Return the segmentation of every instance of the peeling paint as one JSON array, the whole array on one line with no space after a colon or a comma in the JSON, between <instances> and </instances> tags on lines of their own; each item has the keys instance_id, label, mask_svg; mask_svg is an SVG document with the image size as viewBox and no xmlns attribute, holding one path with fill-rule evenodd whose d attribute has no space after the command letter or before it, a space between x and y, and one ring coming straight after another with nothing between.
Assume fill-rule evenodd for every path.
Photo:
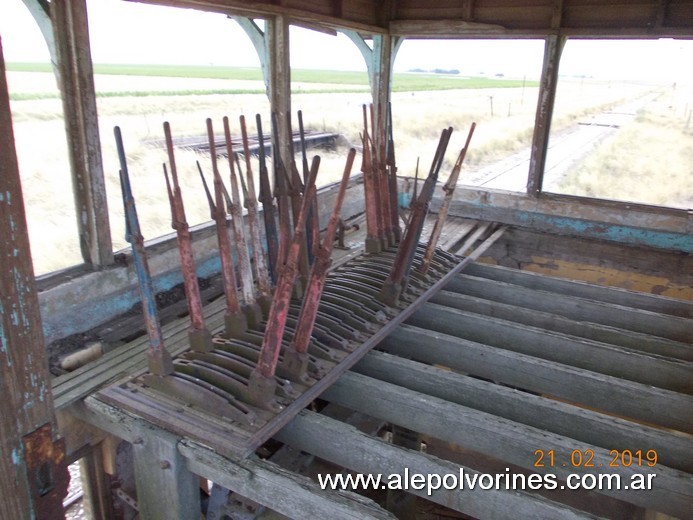
<instances>
[{"instance_id":1,"label":"peeling paint","mask_svg":"<svg viewBox=\"0 0 693 520\"><path fill-rule=\"evenodd\" d=\"M21 461L21 456L19 450L15 449L12 450L11 455L13 465L18 466L20 465Z\"/></svg>"}]
</instances>

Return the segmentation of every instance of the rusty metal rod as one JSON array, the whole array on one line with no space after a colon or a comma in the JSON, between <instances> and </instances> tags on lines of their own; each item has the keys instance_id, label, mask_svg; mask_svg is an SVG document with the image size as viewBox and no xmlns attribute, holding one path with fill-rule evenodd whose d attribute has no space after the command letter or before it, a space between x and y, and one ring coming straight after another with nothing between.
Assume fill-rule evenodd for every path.
<instances>
[{"instance_id":1,"label":"rusty metal rod","mask_svg":"<svg viewBox=\"0 0 693 520\"><path fill-rule=\"evenodd\" d=\"M442 131L442 132L429 174L416 200L413 204L410 219L399 247L390 274L381 291L381 300L388 305L395 305L405 287L407 278L413 262L419 240L422 232L425 219L438 175L452 131L451 127Z\"/></svg>"},{"instance_id":2,"label":"rusty metal rod","mask_svg":"<svg viewBox=\"0 0 693 520\"><path fill-rule=\"evenodd\" d=\"M312 203L306 221L306 253L308 265L313 263L313 252L315 233L314 229L317 225L319 233L319 224L317 221L318 215L317 198ZM301 151L302 165L303 183L307 182L309 174L309 169L306 145L304 124L302 111L298 110L297 115L299 127L299 135Z\"/></svg>"},{"instance_id":3,"label":"rusty metal rod","mask_svg":"<svg viewBox=\"0 0 693 520\"><path fill-rule=\"evenodd\" d=\"M296 331L292 344L295 351L299 353L307 352L325 281L328 269L331 263L331 255L338 226L341 221L340 214L356 152L353 148L349 151L338 193L322 243L317 245L315 253L315 260L312 266L308 285L304 297Z\"/></svg>"},{"instance_id":4,"label":"rusty metal rod","mask_svg":"<svg viewBox=\"0 0 693 520\"><path fill-rule=\"evenodd\" d=\"M402 235L398 207L398 193L397 170L395 154L395 149L393 133L392 106L388 101L388 119L387 129L388 137L386 155L390 200L390 224L395 242L400 242Z\"/></svg>"},{"instance_id":5,"label":"rusty metal rod","mask_svg":"<svg viewBox=\"0 0 693 520\"><path fill-rule=\"evenodd\" d=\"M236 277L228 231L224 203L224 193L223 182L218 169L216 147L212 120L209 118L206 120L213 174L214 199L210 204L211 217L215 222L221 265L221 272L227 308L225 318L226 331L227 335L233 336L247 330L247 321L241 310L238 297ZM211 194L198 162L201 177L209 201Z\"/></svg>"},{"instance_id":6,"label":"rusty metal rod","mask_svg":"<svg viewBox=\"0 0 693 520\"><path fill-rule=\"evenodd\" d=\"M160 376L171 374L173 370L172 359L165 347L160 324L158 318L155 297L144 244L144 240L141 232L134 198L132 192L124 147L120 128L116 126L114 130L116 145L120 163L120 180L126 225L126 240L131 244L133 260L138 280L146 329L149 337L149 346L147 352L148 366L151 373Z\"/></svg>"},{"instance_id":7,"label":"rusty metal rod","mask_svg":"<svg viewBox=\"0 0 693 520\"><path fill-rule=\"evenodd\" d=\"M252 249L255 262L255 271L258 288L261 297L267 302L271 296L271 285L269 279L265 258L261 242L261 237L259 225L259 217L256 194L254 184L245 118L241 114L240 121L246 165L246 182L244 185L242 173L239 167L239 175L244 188L244 192L245 206L248 211L248 221L251 238Z\"/></svg>"},{"instance_id":8,"label":"rusty metal rod","mask_svg":"<svg viewBox=\"0 0 693 520\"><path fill-rule=\"evenodd\" d=\"M271 187L266 162L264 139L260 114L256 114L256 120L259 148L259 182L260 186L259 199L263 206L263 216L267 246L267 255L269 274L275 284L277 280L278 254L278 247L277 227Z\"/></svg>"},{"instance_id":9,"label":"rusty metal rod","mask_svg":"<svg viewBox=\"0 0 693 520\"><path fill-rule=\"evenodd\" d=\"M380 238L381 234L379 227L379 221L377 208L378 204L375 180L373 173L371 142L368 131L368 125L367 108L365 104L362 106L363 112L362 155L361 171L363 175L364 183L366 226L367 226L365 248L367 253L377 253L381 251L382 247Z\"/></svg>"},{"instance_id":10,"label":"rusty metal rod","mask_svg":"<svg viewBox=\"0 0 693 520\"><path fill-rule=\"evenodd\" d=\"M172 212L172 226L176 231L185 291L191 323L189 335L192 348L196 350L206 350L211 349L211 335L205 326L201 299L192 247L192 242L186 217L178 177L170 125L168 122L164 122L164 132L171 173L171 180L164 164L164 176L166 181L167 191Z\"/></svg>"},{"instance_id":11,"label":"rusty metal rod","mask_svg":"<svg viewBox=\"0 0 693 520\"><path fill-rule=\"evenodd\" d=\"M386 115L383 110L380 110L376 128L378 133L376 141L378 149L377 156L377 169L376 173L378 181L379 197L379 208L381 223L381 227L388 247L395 245L395 236L390 216L390 204L391 200L390 191L390 182L387 167L387 158L386 121Z\"/></svg>"},{"instance_id":12,"label":"rusty metal rod","mask_svg":"<svg viewBox=\"0 0 693 520\"><path fill-rule=\"evenodd\" d=\"M271 115L271 122L273 141L273 159L275 179L275 194L279 211L279 244L278 265L282 266L285 262L291 240L291 230L289 192L289 180L285 164L281 155L277 115L274 111Z\"/></svg>"},{"instance_id":13,"label":"rusty metal rod","mask_svg":"<svg viewBox=\"0 0 693 520\"><path fill-rule=\"evenodd\" d=\"M452 200L455 188L457 184L462 165L471 141L476 126L476 122L472 122L465 144L460 153L449 177L446 183L443 187L445 194L444 199L440 208L421 263L418 270L423 275L427 274L429 268L446 219L449 207Z\"/></svg>"},{"instance_id":14,"label":"rusty metal rod","mask_svg":"<svg viewBox=\"0 0 693 520\"><path fill-rule=\"evenodd\" d=\"M288 314L293 285L298 271L298 261L300 253L301 239L305 232L305 221L310 204L311 198L315 196L315 181L320 161L316 155L311 166L310 175L305 194L286 260L281 269L280 277L275 290L273 302L268 319L259 360L256 370L262 376L266 378L273 378L275 371Z\"/></svg>"},{"instance_id":15,"label":"rusty metal rod","mask_svg":"<svg viewBox=\"0 0 693 520\"><path fill-rule=\"evenodd\" d=\"M243 300L246 306L255 306L255 298L253 278L245 233L244 222L241 207L241 198L234 163L234 155L231 138L229 119L225 115L223 122L227 156L230 172L231 198L226 193L227 210L232 218L232 224L238 260L240 275L240 284Z\"/></svg>"}]
</instances>

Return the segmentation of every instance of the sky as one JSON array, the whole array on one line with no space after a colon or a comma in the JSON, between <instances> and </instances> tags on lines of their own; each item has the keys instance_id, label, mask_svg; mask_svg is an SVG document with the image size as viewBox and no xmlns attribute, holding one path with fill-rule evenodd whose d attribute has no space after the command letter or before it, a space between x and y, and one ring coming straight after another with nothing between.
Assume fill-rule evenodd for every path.
<instances>
[{"instance_id":1,"label":"sky","mask_svg":"<svg viewBox=\"0 0 693 520\"><path fill-rule=\"evenodd\" d=\"M93 62L98 63L137 63L219 65L257 67L259 63L255 50L247 36L237 24L223 15L116 0L88 0L89 19ZM693 67L680 65L693 63L693 41L664 39L655 41L640 40L608 42L591 40L568 41L561 62L561 74L576 76L582 75L610 79L661 79L665 81L693 81ZM395 71L415 69L459 69L463 75L502 74L516 77L539 78L544 42L536 40L480 41L405 40L395 62ZM365 70L365 62L355 46L345 35L331 36L313 31L291 27L291 58L293 67L350 70ZM0 0L0 29L6 61L48 62L48 51L36 24L21 0Z\"/></svg>"}]
</instances>

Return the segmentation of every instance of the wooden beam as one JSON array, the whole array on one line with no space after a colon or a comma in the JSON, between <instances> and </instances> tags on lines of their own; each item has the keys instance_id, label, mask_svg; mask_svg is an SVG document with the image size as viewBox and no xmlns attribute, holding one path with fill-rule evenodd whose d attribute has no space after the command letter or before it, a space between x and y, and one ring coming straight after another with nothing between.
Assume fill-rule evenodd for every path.
<instances>
[{"instance_id":1,"label":"wooden beam","mask_svg":"<svg viewBox=\"0 0 693 520\"><path fill-rule=\"evenodd\" d=\"M0 396L0 517L20 520L41 517L60 517L62 513L62 500L67 491L68 474L64 461L64 444L53 442L55 421L47 360L42 333L41 319L33 269L19 169L16 153L2 44L0 39L0 164ZM46 466L48 481L42 481L39 470L41 463ZM46 492L45 485L53 488Z\"/></svg>"},{"instance_id":2,"label":"wooden beam","mask_svg":"<svg viewBox=\"0 0 693 520\"><path fill-rule=\"evenodd\" d=\"M271 88L270 85L271 78L270 69L270 63L269 52L265 32L257 25L253 19L241 16L230 16L229 18L235 20L248 36L256 50L260 63L267 96L270 97Z\"/></svg>"},{"instance_id":3,"label":"wooden beam","mask_svg":"<svg viewBox=\"0 0 693 520\"><path fill-rule=\"evenodd\" d=\"M514 305L560 315L578 321L585 321L656 336L686 343L693 341L693 330L690 325L690 320L683 318L582 298L526 288L515 285L461 274L445 288L451 291L503 302L512 301Z\"/></svg>"},{"instance_id":4,"label":"wooden beam","mask_svg":"<svg viewBox=\"0 0 693 520\"><path fill-rule=\"evenodd\" d=\"M693 461L686 455L693 450L693 436L666 431L530 393L482 380L441 368L406 359L383 352L372 351L353 367L352 371L415 391L521 423L530 425L560 435L608 449L629 449L636 446L647 446L657 451L660 463L693 474Z\"/></svg>"},{"instance_id":5,"label":"wooden beam","mask_svg":"<svg viewBox=\"0 0 693 520\"><path fill-rule=\"evenodd\" d=\"M458 310L429 302L407 320L408 324L421 327L477 342L604 374L683 393L693 393L693 363L644 354L633 350L553 332L501 319Z\"/></svg>"},{"instance_id":6,"label":"wooden beam","mask_svg":"<svg viewBox=\"0 0 693 520\"><path fill-rule=\"evenodd\" d=\"M427 363L450 367L455 370L519 388L591 407L612 414L689 433L693 433L693 398L673 392L541 359L496 348L433 331L402 324L381 343L380 348L390 353Z\"/></svg>"},{"instance_id":7,"label":"wooden beam","mask_svg":"<svg viewBox=\"0 0 693 520\"><path fill-rule=\"evenodd\" d=\"M199 518L201 509L198 477L188 469L186 461L177 449L179 439L165 432L157 432L156 435L146 435L133 441L134 468L137 493L137 500L140 517L145 519L180 520Z\"/></svg>"},{"instance_id":8,"label":"wooden beam","mask_svg":"<svg viewBox=\"0 0 693 520\"><path fill-rule=\"evenodd\" d=\"M500 37L509 37L509 33L503 25L480 23L463 20L391 20L389 23L389 31L392 36L399 36L407 38L432 38L441 39L471 37L477 38Z\"/></svg>"},{"instance_id":9,"label":"wooden beam","mask_svg":"<svg viewBox=\"0 0 693 520\"><path fill-rule=\"evenodd\" d=\"M577 321L548 312L544 312L492 300L446 291L442 291L431 299L431 302L452 308L477 314L501 319L550 331L624 347L637 351L693 362L693 350L690 345L648 335L583 321Z\"/></svg>"},{"instance_id":10,"label":"wooden beam","mask_svg":"<svg viewBox=\"0 0 693 520\"><path fill-rule=\"evenodd\" d=\"M519 285L531 289L545 290L569 296L574 296L658 313L687 318L693 318L693 302L656 295L612 287L602 286L579 281L552 277L528 271L524 271L489 264L473 263L466 268L465 273L474 276Z\"/></svg>"},{"instance_id":11,"label":"wooden beam","mask_svg":"<svg viewBox=\"0 0 693 520\"><path fill-rule=\"evenodd\" d=\"M384 478L390 475L420 474L425 475L454 476L466 475L470 478L479 475L477 471L429 455L390 444L380 439L362 433L351 426L316 413L304 410L278 434L276 439L358 473L380 475ZM515 516L521 518L548 518L563 519L588 517L584 513L522 491L509 491L493 489L483 490L478 487L448 490L442 487L428 494L425 488L415 489L410 486L408 492L475 518L509 518Z\"/></svg>"},{"instance_id":12,"label":"wooden beam","mask_svg":"<svg viewBox=\"0 0 693 520\"><path fill-rule=\"evenodd\" d=\"M86 263L99 268L113 263L113 256L100 142L95 91L89 39L86 0L54 0L50 5L60 75L59 80L65 120L78 226L82 256Z\"/></svg>"},{"instance_id":13,"label":"wooden beam","mask_svg":"<svg viewBox=\"0 0 693 520\"><path fill-rule=\"evenodd\" d=\"M565 36L551 35L546 38L542 71L535 122L533 139L531 149L529 176L527 186L527 194L536 195L542 191L543 178L549 141L550 130L557 87L560 57L566 40Z\"/></svg>"},{"instance_id":14,"label":"wooden beam","mask_svg":"<svg viewBox=\"0 0 693 520\"><path fill-rule=\"evenodd\" d=\"M349 520L394 520L391 516L370 500L351 492L323 490L307 478L293 474L272 463L253 457L238 461L232 461L219 455L209 448L191 441L178 440L177 450L185 460L189 470L203 478L208 479L291 518L302 520L306 518L331 518ZM90 397L72 407L72 411L81 418L131 443L168 434L164 431L132 415L94 398Z\"/></svg>"},{"instance_id":15,"label":"wooden beam","mask_svg":"<svg viewBox=\"0 0 693 520\"><path fill-rule=\"evenodd\" d=\"M618 475L622 482L630 483L633 475L656 474L656 484L645 493L634 493L629 489L595 489L594 491L629 503L663 512L675 516L685 516L693 499L693 483L687 474L658 464L655 468L635 467L610 467L611 456L609 450L496 417L476 410L364 376L349 372L323 393L323 398L422 433L527 469L533 472L555 474L561 482L572 474L594 473L593 468L575 467L566 463L573 450L592 450L595 468L606 468L597 472ZM551 446L557 454L561 454L560 464L543 468L534 466L535 459L533 455L538 446Z\"/></svg>"},{"instance_id":16,"label":"wooden beam","mask_svg":"<svg viewBox=\"0 0 693 520\"><path fill-rule=\"evenodd\" d=\"M287 168L289 169L293 155L293 141L291 133L291 77L289 23L285 17L278 15L267 19L266 34L269 59L270 83L270 99L271 111L277 115L279 142L278 149Z\"/></svg>"}]
</instances>

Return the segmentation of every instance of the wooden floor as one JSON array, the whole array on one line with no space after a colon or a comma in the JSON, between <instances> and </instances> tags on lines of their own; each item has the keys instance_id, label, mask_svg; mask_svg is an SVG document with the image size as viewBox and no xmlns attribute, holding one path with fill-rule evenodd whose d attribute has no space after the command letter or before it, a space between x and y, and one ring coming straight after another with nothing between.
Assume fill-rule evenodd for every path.
<instances>
[{"instance_id":1,"label":"wooden floor","mask_svg":"<svg viewBox=\"0 0 693 520\"><path fill-rule=\"evenodd\" d=\"M326 493L299 474L312 456L358 473L461 474L555 474L561 485L570 474L614 474L626 485L635 474L655 474L651 490L469 490L410 491L420 498L418 508L423 512L432 503L444 506L446 519L456 512L475 518L645 518L647 510L689 519L693 495L693 303L576 282L491 265L473 264L320 396L327 406L319 411L304 410L274 437L285 445L267 460L255 458L233 463L195 442L179 438L176 449L194 472L219 484L215 490L229 489L292 518L302 518L305 510L329 511L332 518L387 518L387 514L375 504L341 493ZM145 340L134 341L105 364L60 378L55 385L57 406L66 406L93 392L94 387L119 378L128 371L144 368ZM134 419L89 396L74 413L97 424L110 424L114 433L126 439L134 438ZM422 433L426 451L396 446L382 439L383 423ZM172 352L184 349L185 321L179 320L164 327ZM444 238L448 249L465 248L458 238L469 222L459 220ZM205 310L211 322L221 326L222 304L213 302ZM347 238L358 244L358 232Z\"/></svg>"}]
</instances>

